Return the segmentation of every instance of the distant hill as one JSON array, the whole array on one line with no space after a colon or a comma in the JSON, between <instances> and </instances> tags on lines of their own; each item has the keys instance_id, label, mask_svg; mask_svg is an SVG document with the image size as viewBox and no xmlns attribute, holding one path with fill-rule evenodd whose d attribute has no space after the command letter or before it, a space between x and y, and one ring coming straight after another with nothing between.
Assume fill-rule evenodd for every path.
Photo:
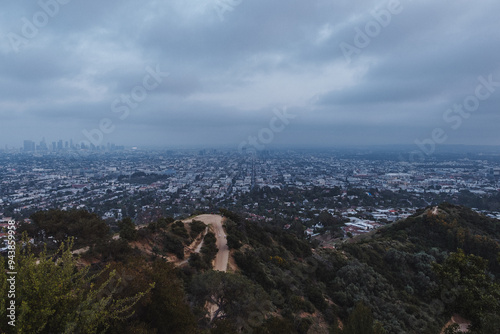
<instances>
[{"instance_id":1,"label":"distant hill","mask_svg":"<svg viewBox=\"0 0 500 334\"><path fill-rule=\"evenodd\" d=\"M381 230L377 234L376 238L382 238L403 241L408 241L420 250L427 250L435 248L445 251L455 251L459 248L468 253L480 256L488 260L490 268L495 275L500 274L499 258L500 252L500 224L498 220L484 216L466 207L444 203L436 207L426 208L423 212L419 212L405 220Z\"/></svg>"},{"instance_id":2,"label":"distant hill","mask_svg":"<svg viewBox=\"0 0 500 334\"><path fill-rule=\"evenodd\" d=\"M355 292L347 296L346 300L359 298L368 300L376 315L391 333L406 331L413 333L438 333L443 317L448 319L452 313L459 312L464 316L475 317L474 324L479 328L486 323L500 324L498 316L500 309L500 291L498 286L500 269L500 221L476 213L468 208L444 203L438 206L419 210L415 215L381 229L369 239L358 243L345 245L342 249L363 265L367 270L359 274L366 277L354 287L350 286ZM470 293L477 299L483 298L486 290L493 298L478 306L472 303L466 303L456 306L457 300ZM366 282L375 277L380 282L386 282L391 285L385 289L378 287L377 292L366 290ZM399 305L398 310L394 312L383 311L384 300ZM447 276L441 271L443 265L454 267L452 273ZM484 331L477 329L477 333L498 333L500 325L493 332L489 327ZM349 289L349 282L344 280L339 289ZM469 288L461 278L473 279ZM479 287L474 286L474 279L479 285L482 278L485 286ZM468 265L460 267L458 257ZM484 314L478 314L477 308L483 308ZM384 298L380 297L382 289L386 291ZM365 290L360 295L354 288ZM489 319L493 313L495 319ZM337 293L340 297L345 293Z\"/></svg>"},{"instance_id":3,"label":"distant hill","mask_svg":"<svg viewBox=\"0 0 500 334\"><path fill-rule=\"evenodd\" d=\"M473 319L479 329L487 317L489 323L500 320L492 310L500 311L500 295L473 307L485 307L484 315L456 305L447 297L442 295L448 293L467 295L470 291L461 291L460 270L456 268L456 281L444 281L441 275L445 269L451 266L450 254L460 254L462 248L464 258L473 262L480 256L484 260L485 268L479 265L474 267L484 275L482 290L473 295L481 300L486 290L493 296L500 291L494 277L499 277L500 245L500 222L477 213L467 208L444 203L440 206L426 208L409 218L381 229L371 237L358 242L342 244L337 250L313 249L310 253L306 242L294 235L275 228L270 224L260 225L243 221L232 226L228 224L228 235L239 248L234 257L242 273L264 288L270 294L279 294L287 306L280 309L282 315L291 314L301 314L301 319L310 319L313 326L326 322L330 328L347 321L356 306L361 302L370 308L376 321L380 322L388 333L438 333L453 313L458 312ZM307 310L306 305L291 307L298 300L312 304L314 309ZM496 320L489 319L494 315ZM460 296L454 296L458 301Z\"/></svg>"}]
</instances>

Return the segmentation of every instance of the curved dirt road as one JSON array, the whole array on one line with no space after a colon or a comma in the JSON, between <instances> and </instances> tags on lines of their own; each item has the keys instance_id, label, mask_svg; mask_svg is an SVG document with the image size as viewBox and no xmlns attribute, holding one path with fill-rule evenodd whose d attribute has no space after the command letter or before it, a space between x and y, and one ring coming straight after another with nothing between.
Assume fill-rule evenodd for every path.
<instances>
[{"instance_id":1,"label":"curved dirt road","mask_svg":"<svg viewBox=\"0 0 500 334\"><path fill-rule=\"evenodd\" d=\"M226 272L229 258L229 250L227 246L226 234L225 233L222 225L223 217L219 215L211 214L202 214L191 219L187 219L182 222L188 223L192 221L193 219L201 221L207 225L213 225L214 231L216 238L216 244L218 248L218 252L215 259L214 270Z\"/></svg>"}]
</instances>

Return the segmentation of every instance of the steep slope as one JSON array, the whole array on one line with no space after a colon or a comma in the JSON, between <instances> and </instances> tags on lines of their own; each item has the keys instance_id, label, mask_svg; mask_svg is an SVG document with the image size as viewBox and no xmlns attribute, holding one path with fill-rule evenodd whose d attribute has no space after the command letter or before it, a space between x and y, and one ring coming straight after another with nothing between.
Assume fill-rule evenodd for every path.
<instances>
[{"instance_id":1,"label":"steep slope","mask_svg":"<svg viewBox=\"0 0 500 334\"><path fill-rule=\"evenodd\" d=\"M299 316L310 325L326 322L331 328L335 328L340 320L345 321L358 303L362 302L370 308L376 321L380 322L388 333L438 333L453 313L459 311L465 315L476 314L476 327L481 325L481 317L495 315L489 312L479 315L464 308L458 309L453 301L469 291L463 291L457 281L443 281L436 268L440 265L445 265L451 254L458 254L463 249L465 263L474 262L478 256L484 259L486 267L476 266L485 275L483 290L495 291L496 284L490 273L498 276L500 223L463 207L443 204L438 207L424 209L408 219L395 223L380 230L370 238L354 243L346 243L336 250L314 249L301 237L275 228L270 224L261 225L244 221L227 222L228 240L231 247L239 249L233 252L236 262L244 275L282 302L273 305L284 320ZM488 305L490 311L499 309L500 298L494 297ZM485 296L481 291L476 296ZM456 269L459 276L461 269Z\"/></svg>"},{"instance_id":2,"label":"steep slope","mask_svg":"<svg viewBox=\"0 0 500 334\"><path fill-rule=\"evenodd\" d=\"M103 225L97 217L88 220L83 212L72 212L68 215L55 211L38 214L34 225L25 229L35 241L34 249L41 249L48 236L40 230L57 231L56 227L63 226L66 220L70 223L62 236L78 237L80 247L90 247L82 257L93 264L89 273L98 273L104 270L105 274L88 278L97 286L109 286L108 296L127 299L147 291L133 307L134 313L128 318L100 324L109 327L105 333L249 333L374 333L404 333L437 334L454 314L472 322L471 333L497 333L500 326L500 223L464 207L443 204L421 210L407 219L384 227L371 236L333 249L314 248L300 230L286 231L273 222L260 223L250 222L227 210L220 210L226 219L214 232L205 233L206 225L200 221L181 222L168 218L162 218L137 231L132 228L118 240L113 240L110 233L96 237L88 227ZM217 239L224 244L226 232L228 252L239 270L213 270L212 263L220 249L216 246ZM119 279L105 282L115 269ZM192 251L202 240L203 244L199 253ZM188 257L182 266L173 266ZM146 290L151 283L157 283L151 290ZM210 313L206 305L213 305ZM57 258L53 264L57 270ZM83 239L90 234L90 240Z\"/></svg>"}]
</instances>

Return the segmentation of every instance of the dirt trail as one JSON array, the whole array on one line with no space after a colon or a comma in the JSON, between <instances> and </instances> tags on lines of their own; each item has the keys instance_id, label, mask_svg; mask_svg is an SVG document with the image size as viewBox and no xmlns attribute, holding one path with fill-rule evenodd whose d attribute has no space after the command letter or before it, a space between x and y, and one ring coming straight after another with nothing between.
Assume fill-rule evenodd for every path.
<instances>
[{"instance_id":1,"label":"dirt trail","mask_svg":"<svg viewBox=\"0 0 500 334\"><path fill-rule=\"evenodd\" d=\"M467 333L468 331L468 327L471 323L471 322L463 318L457 314L454 314L450 320L448 322L443 328L441 332L441 334L444 334L445 330L450 326L455 323L459 324L459 330L464 333Z\"/></svg>"},{"instance_id":2,"label":"dirt trail","mask_svg":"<svg viewBox=\"0 0 500 334\"><path fill-rule=\"evenodd\" d=\"M225 233L222 225L223 217L219 215L209 214L204 214L182 221L186 223L192 222L193 219L201 221L207 225L212 225L213 227L216 238L216 243L218 248L218 252L216 256L214 266L214 270L226 272L229 258L229 250L227 244L226 234Z\"/></svg>"},{"instance_id":3,"label":"dirt trail","mask_svg":"<svg viewBox=\"0 0 500 334\"><path fill-rule=\"evenodd\" d=\"M187 223L192 222L193 219L201 221L207 225L212 225L216 239L216 244L218 248L218 252L215 259L214 268L212 269L219 271L226 272L228 264L229 256L229 250L227 244L226 234L225 233L222 225L223 217L218 215L208 214L204 214L195 217L191 219L187 219L182 222ZM210 314L210 319L213 320L215 314L217 309L216 305L209 303L206 306ZM199 252L201 248L203 241L197 246L197 252Z\"/></svg>"},{"instance_id":4,"label":"dirt trail","mask_svg":"<svg viewBox=\"0 0 500 334\"><path fill-rule=\"evenodd\" d=\"M226 272L228 264L229 258L229 248L228 250L226 235L222 225L223 217L219 215L211 214L201 214L203 215L196 216L192 218L183 220L184 223L190 223L194 220L201 221L207 225L212 225L216 238L216 243L218 250L215 260L214 267L213 269L216 270ZM86 252L88 249L88 247L84 248L73 251L73 254L80 254ZM197 246L194 251L197 253L200 252L201 247L203 243L203 239ZM111 238L115 240L120 239L118 232ZM176 264L177 266L185 264L188 260L187 259ZM146 226L145 224L141 226L136 226L136 229ZM207 230L203 233L206 234Z\"/></svg>"}]
</instances>

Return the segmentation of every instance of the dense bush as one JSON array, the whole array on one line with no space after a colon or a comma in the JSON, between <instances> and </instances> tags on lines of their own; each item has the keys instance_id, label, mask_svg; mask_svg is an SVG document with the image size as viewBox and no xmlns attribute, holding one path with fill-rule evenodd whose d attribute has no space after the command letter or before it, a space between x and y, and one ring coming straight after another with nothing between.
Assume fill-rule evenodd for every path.
<instances>
[{"instance_id":1,"label":"dense bush","mask_svg":"<svg viewBox=\"0 0 500 334\"><path fill-rule=\"evenodd\" d=\"M179 259L184 259L184 247L183 243L181 239L175 235L168 232L167 232L163 234L163 239L164 251L167 252L175 254Z\"/></svg>"},{"instance_id":2,"label":"dense bush","mask_svg":"<svg viewBox=\"0 0 500 334\"><path fill-rule=\"evenodd\" d=\"M214 233L210 232L208 232L205 236L204 238L203 245L200 251L202 255L202 259L205 264L209 267L211 267L211 264L217 255L218 249L216 245L216 238Z\"/></svg>"},{"instance_id":3,"label":"dense bush","mask_svg":"<svg viewBox=\"0 0 500 334\"><path fill-rule=\"evenodd\" d=\"M172 224L172 233L173 233L182 238L187 239L189 238L189 235L182 221L177 221Z\"/></svg>"},{"instance_id":4,"label":"dense bush","mask_svg":"<svg viewBox=\"0 0 500 334\"><path fill-rule=\"evenodd\" d=\"M47 241L49 237L53 237L59 243L65 240L69 237L75 237L75 248L79 248L103 242L110 238L110 232L109 228L103 220L95 214L84 210L71 210L67 211L57 210L51 210L47 211L42 211L35 213L31 216L34 226L26 228L31 237Z\"/></svg>"},{"instance_id":5,"label":"dense bush","mask_svg":"<svg viewBox=\"0 0 500 334\"><path fill-rule=\"evenodd\" d=\"M190 234L191 238L194 238L204 231L205 231L206 227L206 226L203 222L196 220L192 220L191 224L190 222L190 227L191 231Z\"/></svg>"}]
</instances>

